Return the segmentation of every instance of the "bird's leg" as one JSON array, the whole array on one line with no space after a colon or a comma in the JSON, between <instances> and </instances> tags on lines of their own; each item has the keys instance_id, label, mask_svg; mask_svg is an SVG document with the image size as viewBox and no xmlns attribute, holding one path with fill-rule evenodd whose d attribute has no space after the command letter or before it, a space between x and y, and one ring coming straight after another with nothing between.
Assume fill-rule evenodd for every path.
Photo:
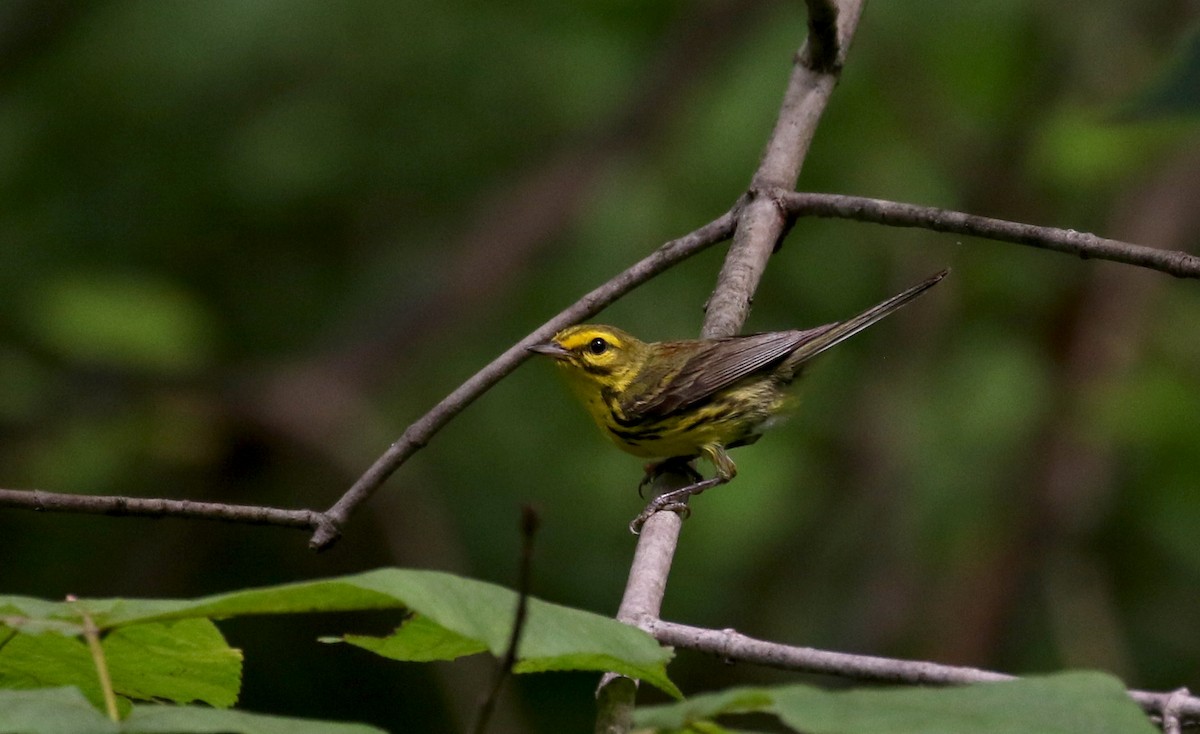
<instances>
[{"instance_id":1,"label":"bird's leg","mask_svg":"<svg viewBox=\"0 0 1200 734\"><path fill-rule=\"evenodd\" d=\"M694 483L701 481L703 477L691 464L692 457L671 457L661 461L647 463L644 467L644 475L638 486L639 497L644 498L644 489L652 484L662 475L670 473L677 473L687 477L688 481Z\"/></svg>"},{"instance_id":2,"label":"bird's leg","mask_svg":"<svg viewBox=\"0 0 1200 734\"><path fill-rule=\"evenodd\" d=\"M643 510L630 524L631 533L638 534L642 526L654 513L664 510L675 511L685 518L690 512L687 502L690 497L700 494L708 489L728 482L734 478L737 472L736 465L722 446L718 444L707 444L700 450L713 464L716 472L714 477L701 480L693 468L691 472L695 477L692 483L681 488L666 492L652 499Z\"/></svg>"}]
</instances>

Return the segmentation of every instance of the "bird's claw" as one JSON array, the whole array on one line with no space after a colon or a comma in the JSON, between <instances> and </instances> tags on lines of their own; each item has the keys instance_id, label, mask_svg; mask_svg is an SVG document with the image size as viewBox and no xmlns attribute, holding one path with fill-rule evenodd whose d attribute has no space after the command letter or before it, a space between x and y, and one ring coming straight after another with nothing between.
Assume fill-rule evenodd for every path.
<instances>
[{"instance_id":1,"label":"bird's claw","mask_svg":"<svg viewBox=\"0 0 1200 734\"><path fill-rule=\"evenodd\" d=\"M726 483L728 479L721 477L713 477L661 494L650 501L643 510L630 524L630 529L633 534L638 535L642 526L655 513L665 510L673 511L680 515L682 519L686 519L690 514L690 509L686 503L689 498L715 486Z\"/></svg>"},{"instance_id":2,"label":"bird's claw","mask_svg":"<svg viewBox=\"0 0 1200 734\"><path fill-rule=\"evenodd\" d=\"M687 519L691 513L689 506L683 502L670 501L659 504L656 500L660 498L650 502L642 512L630 523L629 528L632 534L639 535L642 527L651 516L662 511L670 511L675 512L680 515L681 519Z\"/></svg>"}]
</instances>

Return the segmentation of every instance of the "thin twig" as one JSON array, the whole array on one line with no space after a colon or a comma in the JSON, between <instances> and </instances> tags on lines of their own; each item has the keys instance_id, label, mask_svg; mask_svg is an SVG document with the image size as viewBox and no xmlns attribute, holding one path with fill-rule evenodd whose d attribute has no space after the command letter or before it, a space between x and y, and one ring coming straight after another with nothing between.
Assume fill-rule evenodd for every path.
<instances>
[{"instance_id":1,"label":"thin twig","mask_svg":"<svg viewBox=\"0 0 1200 734\"><path fill-rule=\"evenodd\" d=\"M750 637L731 629L718 630L695 627L659 620L654 621L642 627L664 645L709 653L727 661L756 664L790 671L829 675L866 681L912 685L946 686L1012 680L1018 676L976 668L829 651L770 642ZM1155 715L1174 714L1178 720L1200 721L1200 698L1189 695L1186 690L1162 693L1130 689L1127 694L1148 713Z\"/></svg>"},{"instance_id":2,"label":"thin twig","mask_svg":"<svg viewBox=\"0 0 1200 734\"><path fill-rule=\"evenodd\" d=\"M301 528L315 530L325 521L321 513L310 510L283 509L271 507L169 499L98 495L80 495L32 490L0 489L0 506L22 508L42 512L60 512L122 516L164 517L168 516L242 523Z\"/></svg>"},{"instance_id":3,"label":"thin twig","mask_svg":"<svg viewBox=\"0 0 1200 734\"><path fill-rule=\"evenodd\" d=\"M522 540L517 589L518 599L505 656L497 670L491 690L481 706L473 732L477 734L484 734L498 700L503 683L510 674L516 662L518 645L525 626L530 589L534 539L540 523L537 513L531 506L526 505L522 507L521 522L521 536Z\"/></svg>"},{"instance_id":4,"label":"thin twig","mask_svg":"<svg viewBox=\"0 0 1200 734\"><path fill-rule=\"evenodd\" d=\"M790 217L812 216L841 218L900 227L915 227L1025 245L1088 258L1102 259L1156 270L1181 278L1200 278L1200 257L1185 252L1159 249L1100 237L1089 233L1026 224L938 208L856 196L788 191L780 189L770 194Z\"/></svg>"},{"instance_id":5,"label":"thin twig","mask_svg":"<svg viewBox=\"0 0 1200 734\"><path fill-rule=\"evenodd\" d=\"M100 639L99 630L91 616L84 607L77 605L78 598L68 594L66 601L76 604L83 622L83 634L92 657L97 673L105 705L106 712L111 721L119 722L119 712L110 674Z\"/></svg>"}]
</instances>

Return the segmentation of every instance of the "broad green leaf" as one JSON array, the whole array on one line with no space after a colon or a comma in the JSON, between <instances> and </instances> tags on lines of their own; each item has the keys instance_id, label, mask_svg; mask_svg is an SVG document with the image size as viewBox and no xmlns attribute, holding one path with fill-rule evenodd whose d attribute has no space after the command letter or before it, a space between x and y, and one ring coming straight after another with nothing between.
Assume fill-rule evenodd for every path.
<instances>
[{"instance_id":1,"label":"broad green leaf","mask_svg":"<svg viewBox=\"0 0 1200 734\"><path fill-rule=\"evenodd\" d=\"M84 697L78 689L71 687L61 687L36 690L0 690L0 734L116 734L121 729L106 717Z\"/></svg>"},{"instance_id":2,"label":"broad green leaf","mask_svg":"<svg viewBox=\"0 0 1200 734\"><path fill-rule=\"evenodd\" d=\"M645 681L676 697L680 692L666 676L666 664L672 655L645 632L606 617L530 598L515 669L516 673L539 673L548 670L609 670ZM517 600L516 593L496 585L430 571L411 571L400 568L385 568L355 576L356 583L402 600L406 607L435 622L438 626L463 638L462 649L479 642L496 656L503 656L508 646ZM437 636L437 646L449 645L448 638ZM406 643L408 655L416 654Z\"/></svg>"},{"instance_id":3,"label":"broad green leaf","mask_svg":"<svg viewBox=\"0 0 1200 734\"><path fill-rule=\"evenodd\" d=\"M165 699L182 703L200 701L216 706L232 706L240 690L241 653L228 646L214 625L204 618L170 623L143 624L120 628L105 636L102 643L114 690L118 696L148 700ZM85 642L80 638L49 634L37 635L18 634L0 649L0 687L20 689L75 686L99 707L103 698L94 661Z\"/></svg>"},{"instance_id":4,"label":"broad green leaf","mask_svg":"<svg viewBox=\"0 0 1200 734\"><path fill-rule=\"evenodd\" d=\"M131 734L387 734L381 729L363 724L334 722L257 714L243 711L214 709L202 707L185 707L158 705L138 705L123 723L119 732Z\"/></svg>"},{"instance_id":5,"label":"broad green leaf","mask_svg":"<svg viewBox=\"0 0 1200 734\"><path fill-rule=\"evenodd\" d=\"M410 660L446 659L451 650L457 655L486 650L499 657L505 654L518 595L500 586L428 570L382 569L352 576L235 592L190 600L103 599L56 603L22 597L0 597L0 610L4 623L19 631L79 634L79 614L85 609L102 630L127 629L131 626L193 618L221 618L250 615L405 608L426 620L415 631L399 628L403 639L395 642L371 642L359 636L347 641L389 656ZM515 671L520 673L559 670L613 671L645 681L675 696L681 695L666 676L665 667L672 654L647 634L613 619L531 598ZM172 701L191 695L200 701L213 692L209 689L173 690ZM421 642L430 647L420 651Z\"/></svg>"},{"instance_id":6,"label":"broad green leaf","mask_svg":"<svg viewBox=\"0 0 1200 734\"><path fill-rule=\"evenodd\" d=\"M75 688L64 687L29 691L0 691L0 734L320 734L382 734L383 730L368 725L331 722L266 715L196 706L138 705L120 725L113 723L97 709Z\"/></svg>"},{"instance_id":7,"label":"broad green leaf","mask_svg":"<svg viewBox=\"0 0 1200 734\"><path fill-rule=\"evenodd\" d=\"M82 639L57 635L31 635L17 634L0 649L0 689L41 689L73 686L98 708L103 705L103 696L94 662L86 644ZM121 702L123 709L128 710L128 702Z\"/></svg>"},{"instance_id":8,"label":"broad green leaf","mask_svg":"<svg viewBox=\"0 0 1200 734\"><path fill-rule=\"evenodd\" d=\"M644 632L606 617L529 598L526 622L514 671L520 673L560 670L614 671L649 683L674 696L682 695L666 676L665 666L673 654ZM439 625L468 639L481 642L497 657L506 652L517 601L516 593L502 587L442 573L396 569L382 569L357 576L357 584L402 598L406 607L433 620Z\"/></svg>"},{"instance_id":9,"label":"broad green leaf","mask_svg":"<svg viewBox=\"0 0 1200 734\"><path fill-rule=\"evenodd\" d=\"M829 691L807 686L733 690L709 696L698 696L685 702L637 711L637 724L669 731L686 726L690 722L711 720L720 715L753 711L772 713L793 730L814 734L958 734L969 731L975 734L1130 734L1156 732L1138 706L1128 697L1120 681L1102 673L1076 672L1004 682L938 689L920 687Z\"/></svg>"},{"instance_id":10,"label":"broad green leaf","mask_svg":"<svg viewBox=\"0 0 1200 734\"><path fill-rule=\"evenodd\" d=\"M798 687L788 689L776 697L779 716L787 725L817 734L825 732L890 732L894 734L960 734L966 730L980 734L1027 734L1035 731L1044 734L1129 734L1155 731L1140 708L1128 697L1120 680L1100 673L1079 672L1005 682L942 689L912 688L834 692Z\"/></svg>"},{"instance_id":11,"label":"broad green leaf","mask_svg":"<svg viewBox=\"0 0 1200 734\"><path fill-rule=\"evenodd\" d=\"M236 703L241 684L242 656L240 651L229 646L215 625L207 619L191 619L171 622L139 624L118 628L103 639L103 646L115 691L121 695L142 700L164 699L178 703L202 702L218 708L230 707Z\"/></svg>"}]
</instances>

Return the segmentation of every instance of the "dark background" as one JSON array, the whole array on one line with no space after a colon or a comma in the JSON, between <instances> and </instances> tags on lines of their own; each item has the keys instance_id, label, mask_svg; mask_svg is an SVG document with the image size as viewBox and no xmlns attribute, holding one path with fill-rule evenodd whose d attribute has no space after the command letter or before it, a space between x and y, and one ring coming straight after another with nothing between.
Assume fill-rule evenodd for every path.
<instances>
[{"instance_id":1,"label":"dark background","mask_svg":"<svg viewBox=\"0 0 1200 734\"><path fill-rule=\"evenodd\" d=\"M379 1L6 2L0 15L0 487L326 508L411 421L511 343L652 249L722 213L744 190L773 121L805 19L799 3L428 3ZM805 327L845 317L949 265L954 274L923 300L824 357L805 383L799 415L756 445L736 451L737 482L700 498L685 528L664 609L666 618L800 644L1028 672L1093 666L1145 689L1200 685L1200 450L1200 298L1196 284L1133 268L930 232L802 220L766 272L747 330ZM1196 251L1200 168L1195 125L1145 101L1184 46L1195 4L925 0L870 4L801 179L800 188L894 199ZM190 596L392 565L442 569L511 586L516 575L520 503L541 509L534 591L547 600L614 614L631 556L641 463L605 444L544 363L523 366L455 420L358 514L334 550L314 556L299 531L176 520L115 519L0 510L0 592L45 596ZM246 709L374 722L395 731L445 731L471 715L491 669L487 659L429 666L390 663L313 641L320 633L387 630L393 617L234 621L222 627L246 653ZM694 336L725 248L719 246L655 280L599 316L650 339ZM523 676L494 731L588 731L594 675ZM685 691L793 677L683 653L670 672Z\"/></svg>"}]
</instances>

